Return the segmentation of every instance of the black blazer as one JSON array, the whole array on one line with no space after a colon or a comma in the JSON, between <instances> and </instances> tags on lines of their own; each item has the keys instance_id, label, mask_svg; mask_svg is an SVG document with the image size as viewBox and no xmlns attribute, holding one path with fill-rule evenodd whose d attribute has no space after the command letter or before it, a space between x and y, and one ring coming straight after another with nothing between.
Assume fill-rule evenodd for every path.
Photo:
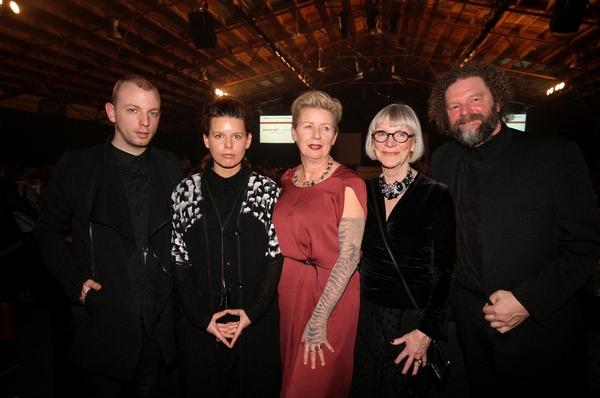
<instances>
[{"instance_id":1,"label":"black blazer","mask_svg":"<svg viewBox=\"0 0 600 398\"><path fill-rule=\"evenodd\" d=\"M40 215L36 230L37 239L46 264L72 302L73 315L79 323L74 335L70 357L79 367L125 380L133 378L142 345L139 308L134 308L130 278L126 263L136 246L126 198L119 178L109 159L110 143L67 152L57 163L40 203ZM157 271L154 333L166 362L172 360L175 354L172 312L172 284L170 256L171 217L169 194L183 176L174 155L151 147L151 180L150 207L148 228L150 249L155 253L165 270ZM78 302L83 282L90 277L103 285L100 291L89 290L84 306ZM64 239L70 235L72 239L71 247Z\"/></svg>"},{"instance_id":2,"label":"black blazer","mask_svg":"<svg viewBox=\"0 0 600 398\"><path fill-rule=\"evenodd\" d=\"M505 335L498 336L498 352L512 364L529 362L551 366L557 361L571 360L575 352L581 353L584 341L581 308L577 299L579 291L589 277L600 253L600 223L588 172L582 156L574 143L552 137L519 132L503 125L502 131L480 150L471 150L452 141L439 148L432 158L433 177L448 185L454 197L456 208L460 208L460 185L478 183L476 203L479 209L482 277L480 281L485 296L501 289L511 291L532 316ZM475 162L477 181L460 181L459 168L466 161ZM458 283L465 286L466 280L461 272L462 262L458 257L456 271Z\"/></svg>"}]
</instances>

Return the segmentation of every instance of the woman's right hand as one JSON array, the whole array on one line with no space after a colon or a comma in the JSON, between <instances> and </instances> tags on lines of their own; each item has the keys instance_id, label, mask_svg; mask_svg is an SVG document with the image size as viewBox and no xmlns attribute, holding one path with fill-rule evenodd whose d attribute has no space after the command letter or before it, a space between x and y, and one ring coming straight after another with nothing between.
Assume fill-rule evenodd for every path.
<instances>
[{"instance_id":1,"label":"woman's right hand","mask_svg":"<svg viewBox=\"0 0 600 398\"><path fill-rule=\"evenodd\" d=\"M419 330L416 329L398 338L394 339L391 343L393 345L405 344L404 348L395 360L396 365L398 365L404 360L406 360L402 370L402 374L407 374L412 366L412 376L416 375L421 367L425 367L427 364L427 351L431 342L431 338Z\"/></svg>"},{"instance_id":2,"label":"woman's right hand","mask_svg":"<svg viewBox=\"0 0 600 398\"><path fill-rule=\"evenodd\" d=\"M228 314L236 315L236 310L227 309L214 313L209 324L206 329L207 332L215 336L216 340L221 342L229 348L232 348L232 345L228 339L233 337L233 334L230 335L229 330L231 329L231 325L227 324L221 324L225 327L223 327L217 323L217 320L223 317ZM237 329L236 325L233 330Z\"/></svg>"}]
</instances>

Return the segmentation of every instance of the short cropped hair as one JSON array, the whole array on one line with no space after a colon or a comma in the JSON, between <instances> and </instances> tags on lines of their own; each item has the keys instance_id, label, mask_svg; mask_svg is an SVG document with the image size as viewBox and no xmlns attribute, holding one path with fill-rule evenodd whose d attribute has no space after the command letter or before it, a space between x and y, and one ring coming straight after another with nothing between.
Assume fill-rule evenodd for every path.
<instances>
[{"instance_id":1,"label":"short cropped hair","mask_svg":"<svg viewBox=\"0 0 600 398\"><path fill-rule=\"evenodd\" d=\"M395 103L385 107L377 113L370 123L367 136L365 142L365 152L368 157L373 160L377 160L374 148L373 139L371 134L375 132L379 124L383 122L386 117L389 117L389 124L401 126L407 129L409 133L414 134L415 144L414 149L409 158L410 164L416 161L423 155L424 149L424 143L419 119L413 109L408 105L399 103Z\"/></svg>"},{"instance_id":2,"label":"short cropped hair","mask_svg":"<svg viewBox=\"0 0 600 398\"><path fill-rule=\"evenodd\" d=\"M126 83L133 83L138 87L146 91L155 91L160 99L160 95L157 87L151 82L146 78L140 75L128 75L118 80L115 84L113 88L111 102L114 106L116 104L118 97L119 91L122 85Z\"/></svg>"},{"instance_id":3,"label":"short cropped hair","mask_svg":"<svg viewBox=\"0 0 600 398\"><path fill-rule=\"evenodd\" d=\"M431 94L428 101L428 113L429 119L443 132L447 134L450 130L445 99L445 95L448 88L458 80L474 77L480 77L490 91L495 104L499 106L499 116L504 117L507 112L507 105L512 97L512 91L509 83L504 73L492 66L486 64L476 63L468 63L461 67L456 67L447 72L443 75L434 83Z\"/></svg>"},{"instance_id":4,"label":"short cropped hair","mask_svg":"<svg viewBox=\"0 0 600 398\"><path fill-rule=\"evenodd\" d=\"M339 100L322 91L308 91L303 93L295 99L291 106L292 120L292 125L296 128L301 110L304 108L313 108L322 109L330 112L334 118L335 127L336 133L338 130L338 125L342 117L342 106Z\"/></svg>"},{"instance_id":5,"label":"short cropped hair","mask_svg":"<svg viewBox=\"0 0 600 398\"><path fill-rule=\"evenodd\" d=\"M201 123L202 133L207 136L208 136L210 129L211 119L219 117L228 117L240 119L244 122L244 128L247 129L248 123L248 112L246 107L242 101L233 97L225 96L226 97L221 97L206 105L201 115Z\"/></svg>"}]
</instances>

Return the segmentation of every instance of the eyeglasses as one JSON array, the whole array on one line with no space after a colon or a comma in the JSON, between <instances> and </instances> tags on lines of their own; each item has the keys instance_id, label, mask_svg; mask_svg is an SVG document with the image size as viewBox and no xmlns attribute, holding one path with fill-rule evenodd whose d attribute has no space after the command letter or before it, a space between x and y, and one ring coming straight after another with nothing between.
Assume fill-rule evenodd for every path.
<instances>
[{"instance_id":1,"label":"eyeglasses","mask_svg":"<svg viewBox=\"0 0 600 398\"><path fill-rule=\"evenodd\" d=\"M380 143L384 143L388 140L391 135L397 143L404 143L410 138L414 137L416 134L410 134L404 131L397 131L392 133L388 133L382 130L377 130L370 135L375 141Z\"/></svg>"}]
</instances>

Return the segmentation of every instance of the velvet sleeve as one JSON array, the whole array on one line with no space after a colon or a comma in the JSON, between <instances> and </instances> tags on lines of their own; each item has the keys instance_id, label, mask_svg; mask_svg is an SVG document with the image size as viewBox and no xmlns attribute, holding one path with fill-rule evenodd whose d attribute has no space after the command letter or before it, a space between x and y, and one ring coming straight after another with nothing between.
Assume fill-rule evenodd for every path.
<instances>
[{"instance_id":1,"label":"velvet sleeve","mask_svg":"<svg viewBox=\"0 0 600 398\"><path fill-rule=\"evenodd\" d=\"M432 216L432 277L433 281L431 293L427 300L419 330L433 338L445 337L447 333L444 329L447 318L449 300L453 279L453 271L456 253L456 236L455 215L453 202L450 192L444 188L439 190L437 197L437 203L433 206L434 212Z\"/></svg>"}]
</instances>

